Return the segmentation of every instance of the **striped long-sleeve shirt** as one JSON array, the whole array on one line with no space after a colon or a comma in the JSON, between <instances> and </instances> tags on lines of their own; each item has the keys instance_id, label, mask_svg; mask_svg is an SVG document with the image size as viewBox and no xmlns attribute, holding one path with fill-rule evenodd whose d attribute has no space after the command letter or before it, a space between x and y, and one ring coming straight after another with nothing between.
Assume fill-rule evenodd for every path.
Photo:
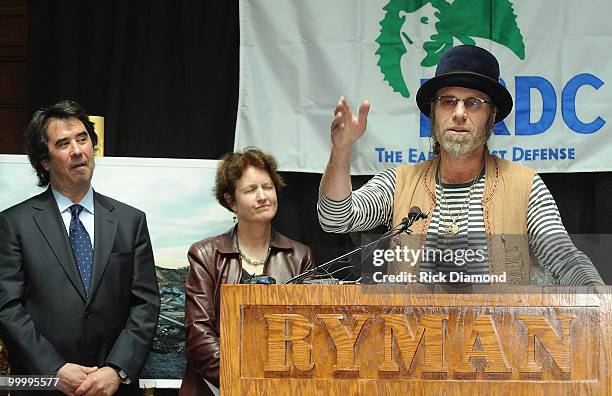
<instances>
[{"instance_id":1,"label":"striped long-sleeve shirt","mask_svg":"<svg viewBox=\"0 0 612 396\"><path fill-rule=\"evenodd\" d=\"M562 223L556 203L541 178L536 173L528 202L527 227L530 248L537 258L543 273L550 275L548 280L563 285L579 285L591 282L603 282L598 272L589 258L575 247ZM343 233L368 230L381 225L391 228L396 180L396 170L392 168L377 174L362 187L354 191L343 201L333 201L320 192L317 206L319 221L323 229L328 232ZM474 184L445 185L438 181L436 187L436 204L429 227L425 248L435 248L439 246L439 239L444 237L443 227L451 220L455 220L459 226L458 238L470 236L469 246L479 245L486 251L485 229L481 202L485 177L483 172ZM487 273L488 267L486 261L473 264L464 270L469 273ZM422 271L444 271L449 269L441 268L439 263L423 261L420 266ZM483 240L474 242L472 235L481 235ZM471 188L472 192L468 201Z\"/></svg>"}]
</instances>

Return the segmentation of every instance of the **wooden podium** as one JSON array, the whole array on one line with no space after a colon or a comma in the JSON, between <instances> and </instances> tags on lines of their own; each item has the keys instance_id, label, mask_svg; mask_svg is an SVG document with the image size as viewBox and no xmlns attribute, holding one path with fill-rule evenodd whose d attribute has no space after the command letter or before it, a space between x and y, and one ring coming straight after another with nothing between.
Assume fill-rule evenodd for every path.
<instances>
[{"instance_id":1,"label":"wooden podium","mask_svg":"<svg viewBox=\"0 0 612 396\"><path fill-rule=\"evenodd\" d=\"M612 395L612 287L554 288L523 287L504 290L497 286L484 286L469 293L451 293L445 289L407 286L309 285L223 285L221 301L221 390L223 395L392 395L399 394L422 395Z\"/></svg>"}]
</instances>

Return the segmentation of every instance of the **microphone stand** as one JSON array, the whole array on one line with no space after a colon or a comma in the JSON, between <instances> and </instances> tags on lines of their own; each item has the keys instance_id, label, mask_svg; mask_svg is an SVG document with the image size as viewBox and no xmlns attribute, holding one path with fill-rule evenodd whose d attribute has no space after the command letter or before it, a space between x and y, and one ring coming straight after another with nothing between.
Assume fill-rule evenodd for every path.
<instances>
[{"instance_id":1,"label":"microphone stand","mask_svg":"<svg viewBox=\"0 0 612 396\"><path fill-rule=\"evenodd\" d=\"M409 228L415 221L427 216L428 215L420 214L418 216L406 217L402 220L398 226L399 228L395 230L393 229L388 231L376 240L365 245L360 246L353 250L308 270L308 271L301 273L286 281L285 284L289 284L305 278L321 269L325 269L345 258L352 256L366 248L367 248L373 245L372 251L380 243L385 241L403 232L410 232Z\"/></svg>"}]
</instances>

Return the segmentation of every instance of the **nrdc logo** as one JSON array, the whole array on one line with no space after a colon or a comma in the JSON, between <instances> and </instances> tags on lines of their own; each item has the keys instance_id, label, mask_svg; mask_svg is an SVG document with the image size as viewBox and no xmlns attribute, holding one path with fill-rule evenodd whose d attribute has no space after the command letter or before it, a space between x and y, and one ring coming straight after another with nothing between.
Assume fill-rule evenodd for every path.
<instances>
[{"instance_id":1,"label":"nrdc logo","mask_svg":"<svg viewBox=\"0 0 612 396\"><path fill-rule=\"evenodd\" d=\"M425 80L417 78L420 68L435 67L443 53L454 45L463 44L477 45L476 40L487 40L507 48L521 61L526 61L524 38L517 23L517 15L513 5L509 0L392 0L384 7L385 15L380 22L380 33L376 40L379 46L376 52L378 56L378 65L384 79L393 90L405 98L409 98ZM600 116L587 120L578 118L576 96L581 87L588 86L598 90L605 82L591 73L582 73L571 77L562 89L560 98L551 82L540 76L515 76L514 86L515 114L515 135L538 135L548 130L554 122L559 104L564 123L573 131L580 134L592 134L601 129L606 121ZM541 114L531 114L531 93L540 95L542 103ZM429 121L421 113L420 136L425 137L430 136ZM499 135L512 135L503 121L495 125L494 134Z\"/></svg>"}]
</instances>

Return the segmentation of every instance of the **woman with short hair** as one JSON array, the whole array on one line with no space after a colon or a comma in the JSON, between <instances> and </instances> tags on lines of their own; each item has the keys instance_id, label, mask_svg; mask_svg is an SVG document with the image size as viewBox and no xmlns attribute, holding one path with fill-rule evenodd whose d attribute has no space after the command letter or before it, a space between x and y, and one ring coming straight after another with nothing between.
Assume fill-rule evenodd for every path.
<instances>
[{"instance_id":1,"label":"woman with short hair","mask_svg":"<svg viewBox=\"0 0 612 396\"><path fill-rule=\"evenodd\" d=\"M292 240L274 230L271 223L277 211L277 192L285 185L277 170L277 164L273 157L257 149L252 148L224 156L218 166L214 193L219 203L235 214L236 225L226 233L194 243L188 253L190 268L185 284L186 299L185 308L185 321L187 366L180 391L180 395L213 395L203 379L219 387L220 343L219 312L220 306L220 286L225 283L232 284L247 283L257 275L268 275L278 283L282 283L314 266L311 249L307 246Z\"/></svg>"}]
</instances>

